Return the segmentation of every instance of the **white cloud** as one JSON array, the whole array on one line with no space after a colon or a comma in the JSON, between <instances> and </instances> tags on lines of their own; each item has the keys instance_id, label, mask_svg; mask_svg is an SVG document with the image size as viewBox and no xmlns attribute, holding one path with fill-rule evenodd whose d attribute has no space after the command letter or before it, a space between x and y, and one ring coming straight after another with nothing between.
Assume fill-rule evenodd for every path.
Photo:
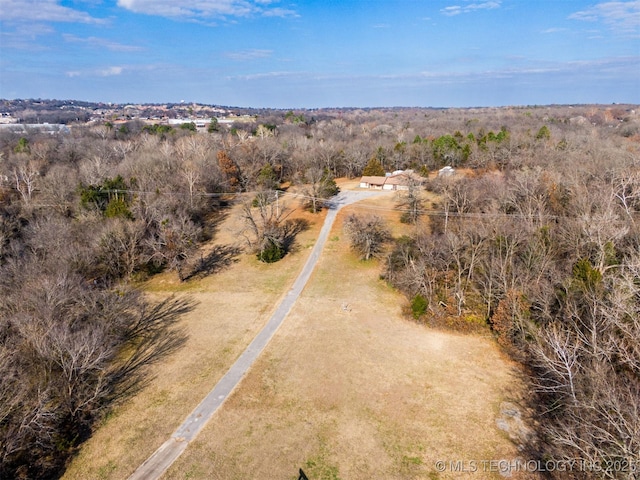
<instances>
[{"instance_id":1,"label":"white cloud","mask_svg":"<svg viewBox=\"0 0 640 480\"><path fill-rule=\"evenodd\" d=\"M629 75L640 67L640 56L628 56L626 57L611 57L592 60L557 62L529 62L517 67L490 70L452 71L420 71L398 74L322 74L314 72L296 71L273 71L225 77L230 81L261 81L269 79L282 79L312 81L342 81L346 83L386 81L397 81L437 83L468 82L483 80L490 81L498 79L546 76L556 76L564 78L573 78L577 75L619 78ZM526 60L524 56L519 59Z\"/></svg>"},{"instance_id":2,"label":"white cloud","mask_svg":"<svg viewBox=\"0 0 640 480\"><path fill-rule=\"evenodd\" d=\"M444 15L449 16L453 16L458 15L464 13L469 13L480 10L488 10L500 8L501 4L501 0L494 0L480 3L473 3L466 5L461 6L457 5L449 6L442 9L439 11Z\"/></svg>"},{"instance_id":3,"label":"white cloud","mask_svg":"<svg viewBox=\"0 0 640 480\"><path fill-rule=\"evenodd\" d=\"M69 43L74 43L83 44L94 48L105 49L118 52L132 52L145 50L141 47L121 44L104 38L92 37L83 38L68 34L63 34L64 40Z\"/></svg>"},{"instance_id":4,"label":"white cloud","mask_svg":"<svg viewBox=\"0 0 640 480\"><path fill-rule=\"evenodd\" d=\"M48 48L46 45L39 44L34 41L39 36L49 35L55 32L53 28L47 25L38 23L19 23L15 25L13 30L7 28L0 32L0 45L4 48L9 49L33 51L42 51Z\"/></svg>"},{"instance_id":5,"label":"white cloud","mask_svg":"<svg viewBox=\"0 0 640 480\"><path fill-rule=\"evenodd\" d=\"M85 12L60 5L58 0L3 0L0 4L0 18L4 21L54 22L95 23L103 23L104 20L95 18Z\"/></svg>"},{"instance_id":6,"label":"white cloud","mask_svg":"<svg viewBox=\"0 0 640 480\"><path fill-rule=\"evenodd\" d=\"M237 61L250 61L258 59L267 58L272 57L273 51L271 50L251 49L242 51L228 52L224 53L224 56L230 59Z\"/></svg>"},{"instance_id":7,"label":"white cloud","mask_svg":"<svg viewBox=\"0 0 640 480\"><path fill-rule=\"evenodd\" d=\"M253 74L243 75L227 76L226 79L232 81L241 80L246 81L250 81L259 80L267 78L291 78L308 77L308 73L304 72L286 71L273 71L271 72L265 72Z\"/></svg>"},{"instance_id":8,"label":"white cloud","mask_svg":"<svg viewBox=\"0 0 640 480\"><path fill-rule=\"evenodd\" d=\"M267 9L263 9L261 14L266 17L282 17L280 18L289 17L300 17L295 10L289 9L279 8L275 8Z\"/></svg>"},{"instance_id":9,"label":"white cloud","mask_svg":"<svg viewBox=\"0 0 640 480\"><path fill-rule=\"evenodd\" d=\"M449 16L453 16L462 13L462 7L458 6L449 6L440 10L442 14Z\"/></svg>"},{"instance_id":10,"label":"white cloud","mask_svg":"<svg viewBox=\"0 0 640 480\"><path fill-rule=\"evenodd\" d=\"M269 0L186 0L179 2L172 0L117 0L118 6L137 13L175 18L194 19L217 17L245 17L255 15L283 17L297 16L296 12L292 10L278 7L272 7L273 1Z\"/></svg>"},{"instance_id":11,"label":"white cloud","mask_svg":"<svg viewBox=\"0 0 640 480\"><path fill-rule=\"evenodd\" d=\"M125 71L125 67L119 66L110 66L89 70L80 71L82 70L67 71L66 74L69 77L97 77L95 76L103 77L116 76L120 75Z\"/></svg>"},{"instance_id":12,"label":"white cloud","mask_svg":"<svg viewBox=\"0 0 640 480\"><path fill-rule=\"evenodd\" d=\"M559 33L560 32L567 31L567 29L565 28L553 27L541 31L540 33L545 34Z\"/></svg>"},{"instance_id":13,"label":"white cloud","mask_svg":"<svg viewBox=\"0 0 640 480\"><path fill-rule=\"evenodd\" d=\"M571 14L568 18L574 20L594 22L600 21L604 23L616 32L624 34L630 34L636 36L640 36L640 0L635 0L631 1L612 1L599 3L586 9Z\"/></svg>"},{"instance_id":14,"label":"white cloud","mask_svg":"<svg viewBox=\"0 0 640 480\"><path fill-rule=\"evenodd\" d=\"M98 70L97 69L97 74L101 76L114 76L122 74L124 68L120 66L111 66L106 68Z\"/></svg>"}]
</instances>

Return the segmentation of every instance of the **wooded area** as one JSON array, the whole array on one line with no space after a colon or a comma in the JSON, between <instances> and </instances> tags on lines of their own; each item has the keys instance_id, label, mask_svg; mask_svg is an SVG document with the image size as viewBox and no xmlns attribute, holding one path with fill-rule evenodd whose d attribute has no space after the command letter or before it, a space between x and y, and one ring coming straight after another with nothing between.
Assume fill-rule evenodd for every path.
<instances>
[{"instance_id":1,"label":"wooded area","mask_svg":"<svg viewBox=\"0 0 640 480\"><path fill-rule=\"evenodd\" d=\"M73 126L67 135L0 133L0 478L54 478L109 407L141 384L147 364L180 346L181 335L172 325L191 305L174 299L152 306L130 283L163 270L173 270L185 281L198 271L197 247L213 235L213 224L229 202L245 201L246 243L262 261L277 261L302 225L288 222L277 201L279 190L299 186L313 213L336 191L332 178L360 176L367 166L381 166L385 173L409 168L428 177L426 188L439 200L427 203L422 187L399 194L398 210L404 221L414 226L412 235L394 240L386 262L384 278L406 294L416 317L428 323L462 329L491 329L507 352L522 365L531 386L530 405L538 433L529 446L533 455L607 462L613 467L592 473L593 477L626 478L616 465L640 461L640 283L640 239L637 224L640 201L640 120L632 107L550 107L433 110L403 109L264 113L255 124L240 124L199 133L187 128L147 128L137 120L118 127L109 124ZM365 237L362 257L379 256L389 234L376 218L349 220L352 237L362 239L368 223L376 227L375 250ZM458 171L451 177L438 177L433 173L447 164Z\"/></svg>"}]
</instances>

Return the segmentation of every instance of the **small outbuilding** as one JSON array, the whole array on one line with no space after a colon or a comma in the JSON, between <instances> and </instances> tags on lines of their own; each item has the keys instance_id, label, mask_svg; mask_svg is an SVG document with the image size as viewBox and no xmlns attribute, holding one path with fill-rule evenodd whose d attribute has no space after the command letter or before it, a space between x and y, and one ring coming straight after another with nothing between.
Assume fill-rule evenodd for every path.
<instances>
[{"instance_id":1,"label":"small outbuilding","mask_svg":"<svg viewBox=\"0 0 640 480\"><path fill-rule=\"evenodd\" d=\"M455 174L455 169L450 166L446 166L444 167L438 171L438 177L447 177L451 176Z\"/></svg>"}]
</instances>

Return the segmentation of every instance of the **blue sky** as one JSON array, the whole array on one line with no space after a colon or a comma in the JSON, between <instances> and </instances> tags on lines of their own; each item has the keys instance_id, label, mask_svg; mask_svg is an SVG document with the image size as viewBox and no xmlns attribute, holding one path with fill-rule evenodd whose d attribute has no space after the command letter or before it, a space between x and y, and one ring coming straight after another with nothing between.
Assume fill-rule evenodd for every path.
<instances>
[{"instance_id":1,"label":"blue sky","mask_svg":"<svg viewBox=\"0 0 640 480\"><path fill-rule=\"evenodd\" d=\"M640 103L640 0L587 1L577 0L116 0L0 0L0 98L51 98L124 103L139 102L195 102L234 106L293 108L408 106L449 107L584 103Z\"/></svg>"}]
</instances>

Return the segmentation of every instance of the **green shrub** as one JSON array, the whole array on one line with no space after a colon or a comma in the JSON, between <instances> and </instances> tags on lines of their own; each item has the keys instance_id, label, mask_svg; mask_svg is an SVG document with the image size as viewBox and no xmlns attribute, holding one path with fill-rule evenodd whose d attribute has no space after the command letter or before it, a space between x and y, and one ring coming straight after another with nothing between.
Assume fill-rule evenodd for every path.
<instances>
[{"instance_id":1,"label":"green shrub","mask_svg":"<svg viewBox=\"0 0 640 480\"><path fill-rule=\"evenodd\" d=\"M86 186L81 184L78 188L81 204L84 208L89 209L97 208L106 218L118 217L118 216L129 219L134 219L129 207L130 199L127 191L129 187L123 177L119 175L112 179L106 178L101 185L90 185Z\"/></svg>"},{"instance_id":2,"label":"green shrub","mask_svg":"<svg viewBox=\"0 0 640 480\"><path fill-rule=\"evenodd\" d=\"M584 292L593 292L601 284L602 278L602 273L596 268L592 266L591 262L588 259L584 258L579 260L574 264L572 272L573 273L572 284L578 290Z\"/></svg>"},{"instance_id":3,"label":"green shrub","mask_svg":"<svg viewBox=\"0 0 640 480\"><path fill-rule=\"evenodd\" d=\"M104 212L105 217L109 218L118 217L122 217L128 219L133 219L133 214L129 209L126 201L122 198L112 198L109 202Z\"/></svg>"},{"instance_id":4,"label":"green shrub","mask_svg":"<svg viewBox=\"0 0 640 480\"><path fill-rule=\"evenodd\" d=\"M266 246L262 250L257 253L257 258L261 261L267 263L273 263L278 261L283 258L286 253L285 248L281 245L279 245L271 240L268 240Z\"/></svg>"},{"instance_id":5,"label":"green shrub","mask_svg":"<svg viewBox=\"0 0 640 480\"><path fill-rule=\"evenodd\" d=\"M428 300L424 298L421 294L416 294L411 302L411 307L412 313L414 318L417 319L426 313L428 306Z\"/></svg>"},{"instance_id":6,"label":"green shrub","mask_svg":"<svg viewBox=\"0 0 640 480\"><path fill-rule=\"evenodd\" d=\"M538 140L547 140L551 138L551 133L549 129L546 125L543 125L539 130L536 135L535 138Z\"/></svg>"}]
</instances>

